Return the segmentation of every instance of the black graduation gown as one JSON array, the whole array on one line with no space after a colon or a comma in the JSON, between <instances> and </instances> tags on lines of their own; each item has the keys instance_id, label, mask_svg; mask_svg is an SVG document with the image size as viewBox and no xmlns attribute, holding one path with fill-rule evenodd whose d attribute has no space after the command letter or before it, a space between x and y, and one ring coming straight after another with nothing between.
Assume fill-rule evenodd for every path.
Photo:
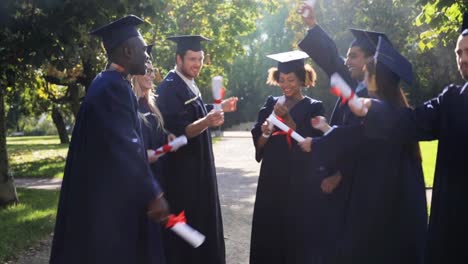
<instances>
[{"instance_id":1,"label":"black graduation gown","mask_svg":"<svg viewBox=\"0 0 468 264\"><path fill-rule=\"evenodd\" d=\"M151 111L146 98L140 98L138 101L138 108L140 121L142 129L142 133L145 150L151 149L154 150L167 143L167 135L163 128L159 127L157 118ZM163 167L165 163L165 156L161 156L156 162L150 164L150 167L156 180L163 186ZM164 261L164 252L162 240L157 240L159 241L151 240L152 244L149 245L151 249L150 253L153 255L153 258L160 258L162 264ZM148 232L160 237L162 236L162 228L159 224L154 224L149 226Z\"/></svg>"},{"instance_id":2,"label":"black graduation gown","mask_svg":"<svg viewBox=\"0 0 468 264\"><path fill-rule=\"evenodd\" d=\"M149 246L152 240L158 242L161 238L148 232L148 226L152 224L147 216L147 207L150 201L160 194L161 190L148 165L146 154L142 141L140 124L137 113L137 102L129 82L120 73L113 71L106 71L101 73L94 79L82 104L75 124L67 158L60 196L50 261L54 264L109 263L149 263L153 264L162 263L157 259L152 259Z\"/></svg>"},{"instance_id":3,"label":"black graduation gown","mask_svg":"<svg viewBox=\"0 0 468 264\"><path fill-rule=\"evenodd\" d=\"M257 148L257 141L262 134L261 125L272 112L278 98L270 96L260 111L257 121L252 130L253 141L256 148L256 161L262 162L259 177L253 216L252 227L250 259L250 264L301 263L316 263L324 243L324 226L326 222L323 213L325 195L320 190L320 177L307 154L302 152L296 142L292 139L290 148L284 135L272 135L262 149ZM297 126L296 131L304 137L313 137L322 134L318 131L313 129L310 124L310 118L324 114L322 102L306 97L289 111Z\"/></svg>"},{"instance_id":4,"label":"black graduation gown","mask_svg":"<svg viewBox=\"0 0 468 264\"><path fill-rule=\"evenodd\" d=\"M147 102L147 99L141 97L138 102L139 106L138 110L140 114L141 124L142 128L142 132L144 144L146 149L150 149L155 150L160 147L167 143L167 134L164 129L159 126L158 123L157 116L153 113L151 111ZM164 168L166 161L166 156L164 155L155 162L150 164L153 174L158 182L162 185L164 185L163 180L163 175Z\"/></svg>"},{"instance_id":5,"label":"black graduation gown","mask_svg":"<svg viewBox=\"0 0 468 264\"><path fill-rule=\"evenodd\" d=\"M424 182L421 163L415 156L414 148L409 144L381 139L372 139L365 137L362 126L354 126L337 127L324 137L316 139L312 145L312 154L317 163L326 165L337 163L343 168L344 175L353 174L352 188L347 201L345 214L344 231L338 239L336 263L423 263L424 257L424 242L426 238L427 213Z\"/></svg>"},{"instance_id":6,"label":"black graduation gown","mask_svg":"<svg viewBox=\"0 0 468 264\"><path fill-rule=\"evenodd\" d=\"M353 88L357 87L358 83L352 79L343 59L339 54L335 43L323 29L318 24L308 31L306 36L298 45L301 49L309 55L314 61L328 76L337 73ZM345 209L354 175L352 173L353 169L347 169L348 164L335 164L330 167L325 169L331 172L340 170L343 176L339 186L335 189L333 193L328 196L327 206L329 215L329 226L333 227L330 232L334 231L335 237L342 234L344 226ZM360 120L353 117L347 104L342 104L341 98L338 98L331 116L329 120L331 125L346 125L360 122ZM332 248L327 255L333 257L336 253ZM357 94L360 96L367 96L365 89L360 93ZM331 243L336 243L336 239ZM351 155L349 158L353 158Z\"/></svg>"},{"instance_id":7,"label":"black graduation gown","mask_svg":"<svg viewBox=\"0 0 468 264\"><path fill-rule=\"evenodd\" d=\"M453 85L447 86L439 96L428 101L423 105L418 107L413 110L407 109L398 113L386 105L380 102L374 102L366 118L366 134L373 137L387 137L391 139L402 141L415 140L439 140L436 166L433 189L426 258L426 263L461 263L466 257L468 246L466 240L468 236L468 206L468 193L466 189L468 185L468 174L466 169L468 142L468 82L463 87ZM382 116L387 117L382 121Z\"/></svg>"},{"instance_id":8,"label":"black graduation gown","mask_svg":"<svg viewBox=\"0 0 468 264\"><path fill-rule=\"evenodd\" d=\"M164 190L171 207L171 211L177 214L184 210L189 224L206 236L206 240L200 247L195 249L171 232L166 232L165 238L166 258L169 264L179 263L184 264L192 263L221 264L225 263L225 248L221 213L212 145L210 132L208 128L199 135L188 140L188 144L176 152L168 153L167 158L167 171L164 175ZM178 136L185 134L185 128L190 124L199 119L204 117L212 106L207 108L200 97L196 97L183 80L172 70L157 89L158 98L157 99L158 105L165 121L166 129Z\"/></svg>"}]
</instances>

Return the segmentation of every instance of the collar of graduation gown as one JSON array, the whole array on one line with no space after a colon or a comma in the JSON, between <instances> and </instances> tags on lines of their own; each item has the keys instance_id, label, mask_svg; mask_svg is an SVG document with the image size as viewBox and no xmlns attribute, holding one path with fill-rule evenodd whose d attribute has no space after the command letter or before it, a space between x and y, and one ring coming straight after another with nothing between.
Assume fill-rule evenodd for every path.
<instances>
[{"instance_id":1,"label":"collar of graduation gown","mask_svg":"<svg viewBox=\"0 0 468 264\"><path fill-rule=\"evenodd\" d=\"M468 80L462 88L460 94L465 94L463 93L468 94Z\"/></svg>"},{"instance_id":2,"label":"collar of graduation gown","mask_svg":"<svg viewBox=\"0 0 468 264\"><path fill-rule=\"evenodd\" d=\"M174 69L175 73L179 75L179 76L186 84L196 97L201 97L201 95L199 89L196 85L194 79L191 80L187 78L179 71L178 72L177 65Z\"/></svg>"},{"instance_id":3,"label":"collar of graduation gown","mask_svg":"<svg viewBox=\"0 0 468 264\"><path fill-rule=\"evenodd\" d=\"M366 81L361 81L356 88L355 92L356 94L362 91L367 88L365 82Z\"/></svg>"},{"instance_id":4,"label":"collar of graduation gown","mask_svg":"<svg viewBox=\"0 0 468 264\"><path fill-rule=\"evenodd\" d=\"M124 67L120 65L115 63L111 63L108 68L107 70L110 71L115 71L121 74L125 80L130 81L128 82L132 83L131 80L132 76L128 73L125 73L126 71Z\"/></svg>"}]
</instances>

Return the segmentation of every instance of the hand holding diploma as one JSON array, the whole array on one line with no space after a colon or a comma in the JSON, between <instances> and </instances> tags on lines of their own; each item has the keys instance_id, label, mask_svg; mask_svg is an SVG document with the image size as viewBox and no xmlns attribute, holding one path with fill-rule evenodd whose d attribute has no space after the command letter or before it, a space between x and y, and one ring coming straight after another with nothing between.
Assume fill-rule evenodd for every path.
<instances>
[{"instance_id":1,"label":"hand holding diploma","mask_svg":"<svg viewBox=\"0 0 468 264\"><path fill-rule=\"evenodd\" d=\"M305 139L303 137L289 127L277 118L276 116L270 115L267 119L267 121L277 127L281 130L287 133L287 135L291 137L297 141L297 142L301 142Z\"/></svg>"},{"instance_id":2,"label":"hand holding diploma","mask_svg":"<svg viewBox=\"0 0 468 264\"><path fill-rule=\"evenodd\" d=\"M183 212L176 216L171 214L167 219L166 228L170 229L179 236L187 242L193 247L196 248L200 246L205 240L205 236L194 229L186 223L186 218L184 212Z\"/></svg>"},{"instance_id":3,"label":"hand holding diploma","mask_svg":"<svg viewBox=\"0 0 468 264\"><path fill-rule=\"evenodd\" d=\"M282 105L284 104L286 99L284 95L280 97L279 97L277 101L275 106L278 105ZM270 130L268 134L271 134L274 125L270 122L266 122L268 123L269 130ZM271 117L271 115L275 116L275 111L274 109L270 115Z\"/></svg>"},{"instance_id":4,"label":"hand holding diploma","mask_svg":"<svg viewBox=\"0 0 468 264\"><path fill-rule=\"evenodd\" d=\"M349 104L350 109L353 113L354 114L359 117L365 117L367 114L369 109L372 105L372 99L368 98L361 98L357 99L361 102L361 107L359 107L359 104L353 105L355 104Z\"/></svg>"},{"instance_id":5,"label":"hand holding diploma","mask_svg":"<svg viewBox=\"0 0 468 264\"><path fill-rule=\"evenodd\" d=\"M169 215L169 206L163 194L161 194L161 195L155 198L149 203L148 208L147 214L149 218L158 223L164 222L168 217Z\"/></svg>"},{"instance_id":6,"label":"hand holding diploma","mask_svg":"<svg viewBox=\"0 0 468 264\"><path fill-rule=\"evenodd\" d=\"M307 0L309 1L304 1L301 5L297 13L301 14L302 18L304 22L309 28L313 28L317 23L315 12L315 8L316 0Z\"/></svg>"},{"instance_id":7,"label":"hand holding diploma","mask_svg":"<svg viewBox=\"0 0 468 264\"><path fill-rule=\"evenodd\" d=\"M303 140L303 141L298 143L299 147L303 150L301 151L307 152L311 152L312 142L312 138L310 137L308 137Z\"/></svg>"},{"instance_id":8,"label":"hand holding diploma","mask_svg":"<svg viewBox=\"0 0 468 264\"><path fill-rule=\"evenodd\" d=\"M300 12L304 18L305 18L309 17L314 9L316 2L316 0L306 0L308 1L304 1L302 6L300 10L302 11Z\"/></svg>"},{"instance_id":9,"label":"hand holding diploma","mask_svg":"<svg viewBox=\"0 0 468 264\"><path fill-rule=\"evenodd\" d=\"M359 98L349 86L342 78L338 73L333 73L331 76L330 80L331 84L331 91L334 95L339 96L342 98L342 102L343 104L347 103L351 106L357 109L363 109L362 102Z\"/></svg>"},{"instance_id":10,"label":"hand holding diploma","mask_svg":"<svg viewBox=\"0 0 468 264\"><path fill-rule=\"evenodd\" d=\"M176 138L167 144L161 147L154 151L149 151L148 155L150 156L154 156L158 158L169 152L171 152L175 151L181 147L187 144L187 137L184 135L183 135Z\"/></svg>"},{"instance_id":11,"label":"hand holding diploma","mask_svg":"<svg viewBox=\"0 0 468 264\"><path fill-rule=\"evenodd\" d=\"M238 98L236 97L230 97L230 98L223 100L221 104L223 112L234 112L237 110L237 106Z\"/></svg>"},{"instance_id":12,"label":"hand holding diploma","mask_svg":"<svg viewBox=\"0 0 468 264\"><path fill-rule=\"evenodd\" d=\"M319 130L323 133L325 134L326 133L331 129L330 125L328 124L326 118L322 116L317 116L311 119L311 124L313 128Z\"/></svg>"}]
</instances>

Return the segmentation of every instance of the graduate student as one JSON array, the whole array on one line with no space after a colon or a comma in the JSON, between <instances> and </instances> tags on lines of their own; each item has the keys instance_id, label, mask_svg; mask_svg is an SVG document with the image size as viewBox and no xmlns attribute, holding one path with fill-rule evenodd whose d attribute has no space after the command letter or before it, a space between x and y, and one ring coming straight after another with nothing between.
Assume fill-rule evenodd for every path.
<instances>
[{"instance_id":1,"label":"graduate student","mask_svg":"<svg viewBox=\"0 0 468 264\"><path fill-rule=\"evenodd\" d=\"M102 38L111 64L109 69L98 74L92 83L82 104L75 124L67 158L59 202L50 260L51 264L112 263L130 263L161 264L159 256L154 257L150 244L159 243L162 237L148 233L149 226L166 218L168 214L168 207L161 188L153 176L148 163L141 133L137 110L138 105L127 75L145 74L145 63L148 59L145 42L136 27L144 21L135 16L127 16L95 30L91 34Z\"/></svg>"},{"instance_id":2,"label":"graduate student","mask_svg":"<svg viewBox=\"0 0 468 264\"><path fill-rule=\"evenodd\" d=\"M156 97L154 93L155 68L154 67L150 59L146 64L146 73L143 75L136 75L132 77L133 88L138 100L138 109L141 122L142 132L145 148L147 150L148 158L153 174L158 182L162 184L165 161L165 156L158 158L154 155L151 155L151 152L162 146L175 138L175 136L167 131L164 126L164 121L161 113L156 103ZM151 52L154 45L148 45L147 52L151 58Z\"/></svg>"},{"instance_id":3,"label":"graduate student","mask_svg":"<svg viewBox=\"0 0 468 264\"><path fill-rule=\"evenodd\" d=\"M196 264L200 263L211 264L225 264L225 249L221 211L218 194L218 188L212 146L210 128L218 127L224 123L224 112L236 111L237 98L230 98L223 101L222 106L223 111L213 111L213 105L205 105L195 81L199 75L203 65L204 55L201 42L209 40L205 37L196 35L168 37L168 39L177 43L176 58L176 67L164 79L157 89L157 103L165 120L166 128L177 136L186 135L188 139L188 144L176 152L167 155L167 178L164 178L164 189L172 210L176 214L184 211L189 224L206 236L205 242L198 248L194 248L171 232L166 233L164 244L167 261L171 264Z\"/></svg>"},{"instance_id":4,"label":"graduate student","mask_svg":"<svg viewBox=\"0 0 468 264\"><path fill-rule=\"evenodd\" d=\"M353 178L351 192L346 204L344 232L339 236L336 257L333 263L424 263L424 250L426 235L427 213L424 182L419 147L416 142L406 142L366 138L361 125L335 127L321 139L306 139L301 145L306 151L310 150L310 141L312 141L312 151L321 164L335 163L337 159L352 169ZM378 46L373 60L367 63L365 68L366 76L365 80L370 98L377 98L398 110L409 106L404 94L399 87L400 80L411 85L413 77L411 64L392 47L383 37L379 37ZM349 159L353 155L355 159Z\"/></svg>"},{"instance_id":5,"label":"graduate student","mask_svg":"<svg viewBox=\"0 0 468 264\"><path fill-rule=\"evenodd\" d=\"M349 29L355 38L350 44L344 61L339 54L336 45L327 33L322 28L318 23L314 8L304 4L300 7L299 14L308 10L308 16L302 19L309 29L304 39L299 42L298 46L312 58L322 70L330 76L334 73L338 73L355 91L358 96L366 96L366 85L364 79L364 72L363 68L367 61L374 56L379 35L389 40L384 33L358 29ZM346 104L341 104L341 99L339 98L336 104L330 120L330 125L349 123L348 119L350 115L349 109Z\"/></svg>"},{"instance_id":6,"label":"graduate student","mask_svg":"<svg viewBox=\"0 0 468 264\"><path fill-rule=\"evenodd\" d=\"M335 43L319 24L315 15L315 9L303 3L299 11L301 14L308 9L308 16L302 19L309 29L304 39L299 42L298 46L311 57L318 66L330 77L333 73L338 73L350 86L358 96L367 97L367 92L366 85L364 81L364 66L369 59L374 55L379 35L386 38L385 33L356 29L349 29L355 38L350 44L345 60L340 56ZM331 217L329 223L335 222L334 227L337 236L343 230L344 208L351 188L353 179L352 168L336 164L331 168L326 169L334 172L330 176L323 179L322 186L328 186L330 194L329 208ZM360 123L360 119L356 117L351 113L347 104L343 104L339 97L329 120L331 125L347 125ZM353 155L349 158L356 158Z\"/></svg>"},{"instance_id":7,"label":"graduate student","mask_svg":"<svg viewBox=\"0 0 468 264\"><path fill-rule=\"evenodd\" d=\"M458 38L455 49L456 60L461 77L465 80L465 85L450 84L436 97L413 109L407 108L396 112L391 106L377 100L366 100L366 112L361 109L353 109L355 113L361 116L365 116L365 126L366 136L373 138L384 138L403 142L434 140L439 140L433 189L426 255L426 263L461 263L466 258L468 229L466 225L468 221L468 194L465 188L468 183L468 174L466 168L468 140L468 124L467 120L468 112L468 13L465 12L461 32Z\"/></svg>"},{"instance_id":8,"label":"graduate student","mask_svg":"<svg viewBox=\"0 0 468 264\"><path fill-rule=\"evenodd\" d=\"M267 84L279 86L283 93L281 97L268 96L264 106L260 109L257 121L252 130L253 141L256 151L256 159L261 165L253 216L250 255L250 264L256 264L319 263L325 241L325 228L326 220L322 207L326 206L325 197L320 188L320 179L317 168L310 162L310 158L302 152L294 140L284 132L270 127L266 119L273 113L284 121L288 126L302 135L312 137L322 135L320 131L313 129L310 124L310 118L323 115L324 111L322 102L303 95L302 89L315 86L316 74L312 67L304 62L308 55L300 51L292 51L267 56L278 62L278 66L270 69ZM280 97L282 101L278 103Z\"/></svg>"}]
</instances>

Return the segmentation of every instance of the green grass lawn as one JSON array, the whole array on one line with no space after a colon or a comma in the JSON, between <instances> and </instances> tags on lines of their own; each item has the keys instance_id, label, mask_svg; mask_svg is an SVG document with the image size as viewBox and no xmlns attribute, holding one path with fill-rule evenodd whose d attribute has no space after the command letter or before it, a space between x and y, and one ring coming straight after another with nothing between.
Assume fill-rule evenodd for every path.
<instances>
[{"instance_id":1,"label":"green grass lawn","mask_svg":"<svg viewBox=\"0 0 468 264\"><path fill-rule=\"evenodd\" d=\"M64 166L68 148L68 144L60 144L59 140L57 136L42 136L38 137L7 137L7 144L10 160L10 165L16 178L32 177L35 178L61 178L63 175ZM423 160L423 164L426 186L432 187L437 149L437 141L420 142ZM218 142L220 138L212 138L214 144Z\"/></svg>"},{"instance_id":2,"label":"green grass lawn","mask_svg":"<svg viewBox=\"0 0 468 264\"><path fill-rule=\"evenodd\" d=\"M64 165L68 149L68 144L60 144L58 136L36 136L32 137L7 137L7 147L11 169L15 178L62 178L63 176Z\"/></svg>"},{"instance_id":3,"label":"green grass lawn","mask_svg":"<svg viewBox=\"0 0 468 264\"><path fill-rule=\"evenodd\" d=\"M429 142L420 142L420 146L422 155L423 164L423 168L425 180L425 183L427 187L432 187L433 185L433 181L435 168L435 164L437 151L438 141L433 141Z\"/></svg>"},{"instance_id":4,"label":"green grass lawn","mask_svg":"<svg viewBox=\"0 0 468 264\"><path fill-rule=\"evenodd\" d=\"M10 206L4 209L0 209L0 263L4 263L8 259L12 257L16 254L34 245L40 240L52 232L55 222L56 211L58 200L58 191L35 190L21 189L17 189L20 202L18 205Z\"/></svg>"}]
</instances>

